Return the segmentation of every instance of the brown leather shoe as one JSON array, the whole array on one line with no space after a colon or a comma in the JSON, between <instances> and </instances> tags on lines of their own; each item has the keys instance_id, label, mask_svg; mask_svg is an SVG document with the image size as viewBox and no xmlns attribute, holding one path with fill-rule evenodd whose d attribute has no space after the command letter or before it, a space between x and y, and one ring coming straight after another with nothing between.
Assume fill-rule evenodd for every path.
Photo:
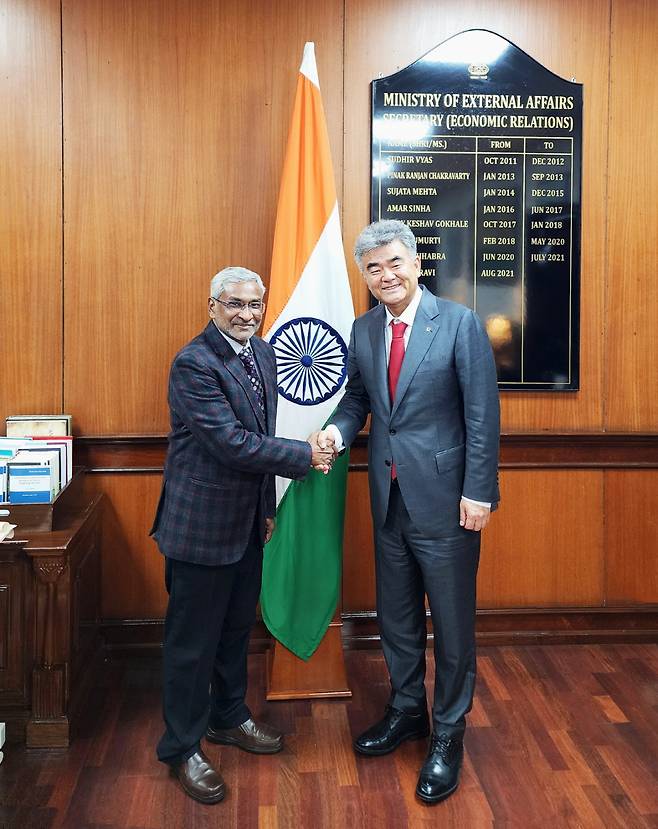
<instances>
[{"instance_id":1,"label":"brown leather shoe","mask_svg":"<svg viewBox=\"0 0 658 829\"><path fill-rule=\"evenodd\" d=\"M172 767L172 771L179 781L185 792L194 799L202 803L208 804L217 803L224 798L226 790L225 784L221 776L212 766L208 758L200 750L185 761Z\"/></svg>"},{"instance_id":2,"label":"brown leather shoe","mask_svg":"<svg viewBox=\"0 0 658 829\"><path fill-rule=\"evenodd\" d=\"M248 752L260 754L271 754L279 752L283 747L283 735L273 728L265 724L256 723L253 719L248 719L239 726L229 729L215 729L209 726L207 730L206 737L210 742L227 745L235 745Z\"/></svg>"}]
</instances>

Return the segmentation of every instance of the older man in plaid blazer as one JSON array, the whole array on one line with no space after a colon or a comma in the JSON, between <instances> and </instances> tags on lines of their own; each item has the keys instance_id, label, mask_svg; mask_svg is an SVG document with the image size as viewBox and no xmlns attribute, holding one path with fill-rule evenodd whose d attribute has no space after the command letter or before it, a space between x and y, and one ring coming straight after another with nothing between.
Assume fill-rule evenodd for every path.
<instances>
[{"instance_id":1,"label":"older man in plaid blazer","mask_svg":"<svg viewBox=\"0 0 658 829\"><path fill-rule=\"evenodd\" d=\"M254 753L273 753L282 749L282 734L253 720L246 704L248 642L261 585L262 549L274 529L275 498L274 475L297 479L304 477L312 465L319 469L329 465L330 454L307 442L274 437L277 401L276 364L272 347L254 334L262 322L264 285L258 275L243 268L226 268L212 279L208 304L210 321L205 330L175 355L168 384L171 427L162 491L152 531L165 560L165 581L169 593L163 656L163 710L166 729L158 745L158 759L170 765L188 795L206 804L220 801L225 793L224 782L199 747L204 733L211 742L233 745Z\"/></svg>"}]
</instances>

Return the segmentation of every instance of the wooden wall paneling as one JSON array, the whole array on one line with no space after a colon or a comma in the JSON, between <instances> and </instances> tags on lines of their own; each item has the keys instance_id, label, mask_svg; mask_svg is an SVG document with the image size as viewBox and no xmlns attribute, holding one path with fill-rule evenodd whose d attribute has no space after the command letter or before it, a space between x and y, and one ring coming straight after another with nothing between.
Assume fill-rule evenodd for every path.
<instances>
[{"instance_id":1,"label":"wooden wall paneling","mask_svg":"<svg viewBox=\"0 0 658 829\"><path fill-rule=\"evenodd\" d=\"M102 604L101 615L102 619L147 619L164 617L167 599L164 584L164 568L163 559L155 543L148 535L154 517L163 477L157 473L87 474L85 483L88 493L103 492L106 496L102 519Z\"/></svg>"},{"instance_id":2,"label":"wooden wall paneling","mask_svg":"<svg viewBox=\"0 0 658 829\"><path fill-rule=\"evenodd\" d=\"M280 174L303 43L314 38L336 168L342 166L342 0L297 4L291 0L209 3L204 0L63 0L65 176L66 208L65 402L75 415L77 431L86 434L162 433L167 430L166 379L171 358L207 321L205 303L209 278L222 266L241 263L268 276Z\"/></svg>"},{"instance_id":3,"label":"wooden wall paneling","mask_svg":"<svg viewBox=\"0 0 658 829\"><path fill-rule=\"evenodd\" d=\"M637 471L613 470L605 472L605 539L606 558L605 591L606 603L610 605L639 604L658 604L658 523L656 519L656 494L658 490L658 470Z\"/></svg>"},{"instance_id":4,"label":"wooden wall paneling","mask_svg":"<svg viewBox=\"0 0 658 829\"><path fill-rule=\"evenodd\" d=\"M504 470L501 474L501 504L484 533L479 578L479 608L499 608L603 606L604 548L602 522L603 472L595 470L524 470ZM372 534L367 475L361 472L352 472L349 477L344 550L343 593L343 612L350 613L372 610L375 606L375 581Z\"/></svg>"},{"instance_id":5,"label":"wooden wall paneling","mask_svg":"<svg viewBox=\"0 0 658 829\"><path fill-rule=\"evenodd\" d=\"M581 345L582 392L566 395L503 395L505 432L594 432L604 428L602 388L608 393L607 428L657 430L651 380L655 374L656 289L648 261L655 246L655 169L646 153L629 153L624 142L631 124L645 147L653 136L655 84L647 65L655 31L649 0L597 2L593 0L502 0L498 3L410 0L403 8L392 0L330 0L326 3L255 0L248 7L236 0L213 4L198 0L62 0L63 50L65 361L61 352L61 305L32 336L28 408L55 408L61 405L61 370L64 365L64 406L75 414L77 433L102 435L161 434L167 432L166 377L172 354L204 325L208 277L224 264L245 264L267 276L281 166L303 42L314 38L340 197L348 262L354 237L369 218L370 79L406 65L450 35L469 27L492 28L559 74L585 83ZM626 539L623 509L631 496L614 470L505 469L502 474L503 502L484 536L479 603L482 608L599 606L607 602L652 602L658 593L650 567L655 540L650 520ZM0 77L0 94L24 132L20 142L10 124L0 158L18 200L25 179L11 165L29 169L30 210L19 200L20 221L0 203L0 264L22 262L10 293L11 304L26 306L32 265L44 276L50 311L61 292L61 217L53 206L60 192L59 3L33 0L17 4L0 1L17 21L0 59L52 68L35 79L24 66ZM166 604L160 555L148 534L162 479L158 472L89 474L86 487L108 494L103 536L103 616L108 620L162 618ZM366 473L353 471L349 475L343 591L345 613L374 609L374 572ZM610 23L612 3L612 94L610 159L607 378L603 377L606 176ZM357 313L368 309L367 293L356 267L349 265ZM636 485L646 500L655 493L655 474L642 471ZM160 465L161 447L144 446L142 467ZM19 390L2 378L14 411ZM16 47L15 31L37 39ZM634 567L638 557L649 576L641 579ZM528 448L523 463L540 457ZM26 93L38 82L31 105Z\"/></svg>"},{"instance_id":6,"label":"wooden wall paneling","mask_svg":"<svg viewBox=\"0 0 658 829\"><path fill-rule=\"evenodd\" d=\"M653 65L658 48L657 3L653 0L612 0L610 134L607 205L608 213L608 267L606 317L606 427L613 430L658 431L658 396L656 392L658 373L658 283L656 279L656 256L658 249L658 160L654 147L658 130L658 79Z\"/></svg>"},{"instance_id":7,"label":"wooden wall paneling","mask_svg":"<svg viewBox=\"0 0 658 829\"><path fill-rule=\"evenodd\" d=\"M2 344L0 350L0 424L9 413L61 412L62 294L61 100L60 0L0 0L0 181L3 187L0 202L0 283L2 287Z\"/></svg>"},{"instance_id":8,"label":"wooden wall paneling","mask_svg":"<svg viewBox=\"0 0 658 829\"><path fill-rule=\"evenodd\" d=\"M569 470L504 470L501 474L501 503L484 533L478 582L478 608L496 608L603 606L604 551L603 542L603 472L595 470L579 471Z\"/></svg>"},{"instance_id":9,"label":"wooden wall paneling","mask_svg":"<svg viewBox=\"0 0 658 829\"><path fill-rule=\"evenodd\" d=\"M346 0L345 27L345 153L344 230L346 247L349 251L357 234L369 219L370 129L370 81L380 75L388 75L409 64L449 36L468 28L488 28L506 37L557 74L585 83L581 329L581 391L575 394L525 394L507 393L503 395L503 426L505 431L537 431L541 430L594 431L602 428L602 351L605 220L605 180L607 136L604 128L608 112L608 71L609 5L595 0L534 0L521 4L515 0L484 4L478 0L447 0L441 3L411 0L401 7L397 0ZM351 264L350 276L359 314L368 308L367 292L357 268Z\"/></svg>"},{"instance_id":10,"label":"wooden wall paneling","mask_svg":"<svg viewBox=\"0 0 658 829\"><path fill-rule=\"evenodd\" d=\"M376 606L373 534L367 472L351 472L348 476L344 542L343 549L342 606L344 613L372 610Z\"/></svg>"}]
</instances>

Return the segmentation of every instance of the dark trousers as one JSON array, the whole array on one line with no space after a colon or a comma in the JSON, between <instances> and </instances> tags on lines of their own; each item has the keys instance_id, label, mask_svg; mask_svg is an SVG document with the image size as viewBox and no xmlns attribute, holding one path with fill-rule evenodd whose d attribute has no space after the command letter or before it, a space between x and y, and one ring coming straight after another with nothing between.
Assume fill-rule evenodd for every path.
<instances>
[{"instance_id":1,"label":"dark trousers","mask_svg":"<svg viewBox=\"0 0 658 829\"><path fill-rule=\"evenodd\" d=\"M163 715L166 728L157 748L158 759L169 764L181 763L197 751L209 723L216 728L237 727L252 715L246 705L248 643L261 587L262 548L255 532L248 547L241 561L225 566L206 566L165 558L165 580L169 595L163 649Z\"/></svg>"},{"instance_id":2,"label":"dark trousers","mask_svg":"<svg viewBox=\"0 0 658 829\"><path fill-rule=\"evenodd\" d=\"M472 706L476 672L475 641L476 580L480 547L480 534L457 526L454 531L441 537L429 538L416 530L410 519L397 484L392 484L386 523L375 534L377 609L382 645L391 680L390 704L400 710L412 713L426 709L425 678L426 619L425 594L428 598L434 630L435 682L433 717L435 731L458 735L464 732L466 714Z\"/></svg>"}]
</instances>

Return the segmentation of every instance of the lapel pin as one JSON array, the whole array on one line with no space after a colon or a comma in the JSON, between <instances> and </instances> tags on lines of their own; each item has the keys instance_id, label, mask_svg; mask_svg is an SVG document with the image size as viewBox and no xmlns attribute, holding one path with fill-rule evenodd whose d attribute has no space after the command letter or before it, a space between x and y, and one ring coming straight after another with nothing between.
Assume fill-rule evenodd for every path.
<instances>
[{"instance_id":1,"label":"lapel pin","mask_svg":"<svg viewBox=\"0 0 658 829\"><path fill-rule=\"evenodd\" d=\"M433 327L426 327L426 329L425 329L427 333L431 333L433 329L431 328Z\"/></svg>"}]
</instances>

